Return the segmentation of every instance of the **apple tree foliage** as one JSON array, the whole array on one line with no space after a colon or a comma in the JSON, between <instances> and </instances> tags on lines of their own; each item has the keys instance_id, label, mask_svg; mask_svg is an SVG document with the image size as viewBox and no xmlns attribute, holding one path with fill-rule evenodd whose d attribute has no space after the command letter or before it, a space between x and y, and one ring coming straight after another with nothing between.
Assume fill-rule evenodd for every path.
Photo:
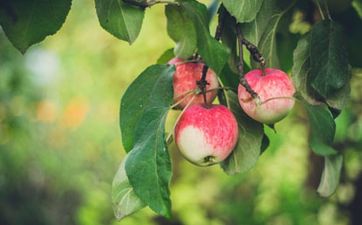
<instances>
[{"instance_id":1,"label":"apple tree foliage","mask_svg":"<svg viewBox=\"0 0 362 225\"><path fill-rule=\"evenodd\" d=\"M237 118L240 132L239 142L231 154L220 166L228 174L244 173L254 166L260 155L268 147L269 141L261 124L251 119L243 112L238 103L236 92L240 74L238 69L240 52L237 47L237 26L242 32L243 38L254 44L264 57L268 67L276 67L290 72L297 90L296 98L303 107L308 118L310 131L309 146L314 153L324 158L324 168L317 192L322 196L328 197L333 194L338 185L343 159L343 152L332 147L336 128L335 120L348 100L350 88L351 68L362 66L360 41L362 40L362 0L355 0L344 4L345 12L334 14L337 9L327 0L214 0L208 6L196 0L95 0L95 6L100 26L115 37L132 44L140 33L146 10L151 10L154 4L164 4L168 35L175 43L174 49L165 51L156 64L145 69L129 87L121 99L120 120L123 146L128 155L121 164L113 182L112 198L116 217L120 219L147 206L157 213L167 217L171 216L170 182L172 175L172 167L168 148L169 140L165 128L166 117L173 104L173 96L172 77L176 67L166 64L173 57L188 59L197 56L216 72L224 88L219 95L219 102L228 106ZM59 30L64 22L71 7L71 0L1 0L0 5L0 25L14 47L23 53L32 45L38 43ZM259 66L245 50L244 59L244 72ZM217 20L221 28L220 38L215 39L209 22Z\"/></svg>"}]
</instances>

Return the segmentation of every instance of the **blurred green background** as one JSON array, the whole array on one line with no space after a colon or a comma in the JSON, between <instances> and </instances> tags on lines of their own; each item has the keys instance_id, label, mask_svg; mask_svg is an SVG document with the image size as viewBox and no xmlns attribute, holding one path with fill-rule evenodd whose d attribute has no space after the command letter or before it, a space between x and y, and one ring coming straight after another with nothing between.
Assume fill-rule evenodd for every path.
<instances>
[{"instance_id":1,"label":"blurred green background","mask_svg":"<svg viewBox=\"0 0 362 225\"><path fill-rule=\"evenodd\" d=\"M173 220L168 220L157 216L147 208L119 222L114 219L110 196L112 179L124 155L118 123L120 98L131 81L149 65L154 63L162 53L173 45L166 32L166 22L163 12L163 6L156 6L147 11L140 37L132 46L113 37L101 28L97 20L93 1L78 0L73 2L72 8L63 27L56 35L48 37L43 43L32 47L24 56L14 49L0 29L0 225L22 225L26 224L47 225L105 225L116 224L139 225L223 225L262 225L308 225L312 224L331 225L362 224L361 214L362 210L362 103L362 71L353 69L352 97L348 107L337 120L338 126L335 147L344 152L345 162L342 173L341 183L335 195L328 199L320 198L316 193L323 163L321 159L312 154L307 145L308 133L307 121L302 108L297 105L289 117L276 125L277 133L266 128L272 144L260 158L255 168L246 174L233 177L225 175L219 167L198 168L183 160L173 145L170 149L174 164L174 173L171 190L173 205ZM170 121L178 114L172 111Z\"/></svg>"}]
</instances>

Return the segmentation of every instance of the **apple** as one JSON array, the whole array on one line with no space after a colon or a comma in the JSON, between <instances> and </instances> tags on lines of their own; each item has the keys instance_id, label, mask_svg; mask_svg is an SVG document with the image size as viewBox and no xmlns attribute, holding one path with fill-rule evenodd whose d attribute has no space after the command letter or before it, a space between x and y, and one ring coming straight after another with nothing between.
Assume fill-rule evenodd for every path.
<instances>
[{"instance_id":1,"label":"apple","mask_svg":"<svg viewBox=\"0 0 362 225\"><path fill-rule=\"evenodd\" d=\"M232 112L226 107L222 105L208 105L196 104L187 108L181 116L176 125L174 133L175 141L178 148L184 157L193 164L200 166L209 166L220 162L226 159L235 147L238 139L238 124Z\"/></svg>"},{"instance_id":2,"label":"apple","mask_svg":"<svg viewBox=\"0 0 362 225\"><path fill-rule=\"evenodd\" d=\"M170 59L169 64L173 64L177 67L173 78L174 100L175 103L181 101L177 107L183 109L190 102L193 97L192 95L185 96L185 94L189 92L198 88L197 82L201 79L202 74L202 70L204 65L203 63L187 62L179 58L175 58L171 60ZM215 98L217 94L217 90L216 90L219 86L218 80L216 74L210 69L209 69L206 76L206 80L208 84L206 87L206 92L207 90L216 89L206 93L206 98L207 104L211 104ZM204 99L202 94L198 93L190 104L190 106L194 104L204 104Z\"/></svg>"},{"instance_id":3,"label":"apple","mask_svg":"<svg viewBox=\"0 0 362 225\"><path fill-rule=\"evenodd\" d=\"M295 92L295 88L292 81L285 72L278 69L270 68L266 68L264 71L257 69L249 71L244 77L253 91L257 93L260 99L253 99L244 87L240 83L238 89L238 96L240 105L247 115L257 121L268 124L273 124L284 118L292 108L295 102L293 96Z\"/></svg>"}]
</instances>

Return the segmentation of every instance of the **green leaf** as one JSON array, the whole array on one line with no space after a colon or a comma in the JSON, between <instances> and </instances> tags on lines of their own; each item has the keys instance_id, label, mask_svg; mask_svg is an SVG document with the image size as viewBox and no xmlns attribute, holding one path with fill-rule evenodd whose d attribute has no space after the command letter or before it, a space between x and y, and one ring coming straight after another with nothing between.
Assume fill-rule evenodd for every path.
<instances>
[{"instance_id":1,"label":"green leaf","mask_svg":"<svg viewBox=\"0 0 362 225\"><path fill-rule=\"evenodd\" d=\"M328 156L324 157L324 169L322 174L321 181L317 190L317 191L320 195L324 197L328 197L332 195L336 190L339 183L340 176L343 160L343 156L341 155L337 155L333 156Z\"/></svg>"},{"instance_id":2,"label":"green leaf","mask_svg":"<svg viewBox=\"0 0 362 225\"><path fill-rule=\"evenodd\" d=\"M350 91L351 91L350 87L350 83L349 82L345 84L343 88L337 91L335 91L332 95L331 94L327 100L326 98L326 103L331 107L338 110L342 110L344 107L348 102L350 95Z\"/></svg>"},{"instance_id":3,"label":"green leaf","mask_svg":"<svg viewBox=\"0 0 362 225\"><path fill-rule=\"evenodd\" d=\"M234 16L239 23L250 22L255 18L257 14L260 9L263 2L263 0L241 0L243 1L237 0L221 0L225 7L230 13L230 14Z\"/></svg>"},{"instance_id":4,"label":"green leaf","mask_svg":"<svg viewBox=\"0 0 362 225\"><path fill-rule=\"evenodd\" d=\"M171 48L167 50L158 58L157 63L158 64L167 64L171 59L175 57L174 54L174 50L175 49Z\"/></svg>"},{"instance_id":5,"label":"green leaf","mask_svg":"<svg viewBox=\"0 0 362 225\"><path fill-rule=\"evenodd\" d=\"M158 106L164 102L168 102L173 93L172 86L172 77L175 70L174 66L162 65L154 65L149 67L139 75L137 79L130 85L123 96L121 101L120 120L120 126L122 134L122 143L127 153L132 149L137 139L136 132L136 128L146 110L150 107ZM157 96L160 99L156 99Z\"/></svg>"},{"instance_id":6,"label":"green leaf","mask_svg":"<svg viewBox=\"0 0 362 225\"><path fill-rule=\"evenodd\" d=\"M239 173L243 173L247 171L253 167L256 163L258 159L261 152L262 142L264 134L263 129L263 125L249 118L241 109L239 104L237 95L231 91L225 91L227 102L230 109L234 114L238 122L239 130L239 139L237 145L231 154L226 160L221 163L221 165L225 172L231 175Z\"/></svg>"},{"instance_id":7,"label":"green leaf","mask_svg":"<svg viewBox=\"0 0 362 225\"><path fill-rule=\"evenodd\" d=\"M165 131L164 129L167 113L173 101L173 92L172 83L174 71L174 66L162 65L153 65L147 69L130 85L122 99L121 112L121 129L123 134L126 132L123 139L128 138L128 143L127 147L132 147L128 156L125 166L127 175L130 183L138 197L154 211L164 216L169 217L171 213L171 202L169 196L169 185L171 177L171 163L165 141Z\"/></svg>"},{"instance_id":8,"label":"green leaf","mask_svg":"<svg viewBox=\"0 0 362 225\"><path fill-rule=\"evenodd\" d=\"M112 200L114 212L117 219L119 220L141 209L146 206L138 197L135 193L133 187L129 183L127 175L126 176L125 165L126 158L122 162L114 178L112 185Z\"/></svg>"},{"instance_id":9,"label":"green leaf","mask_svg":"<svg viewBox=\"0 0 362 225\"><path fill-rule=\"evenodd\" d=\"M252 22L248 23L242 25L242 30L245 38L257 46L264 57L266 61L268 67L279 67L279 61L277 52L276 39L276 35L278 31L278 27L280 22L282 18L289 9L294 5L295 1L283 0L282 1L276 0L272 0L268 1L264 1L259 12L256 17Z\"/></svg>"},{"instance_id":10,"label":"green leaf","mask_svg":"<svg viewBox=\"0 0 362 225\"><path fill-rule=\"evenodd\" d=\"M221 40L224 45L229 49L231 53L229 56L228 62L223 69L218 75L223 85L223 86L230 87L237 90L239 83L239 73L238 69L239 61L237 45L236 30L236 20L228 12L225 8L221 6L218 13L222 14L224 23L223 31L221 36ZM248 65L244 61L244 73L248 72L250 69Z\"/></svg>"},{"instance_id":11,"label":"green leaf","mask_svg":"<svg viewBox=\"0 0 362 225\"><path fill-rule=\"evenodd\" d=\"M176 56L184 59L188 58L193 55L197 47L197 36L195 27L191 18L187 15L186 11L184 11L182 6L174 5L167 5L165 9L165 13L167 17L167 28L168 34L176 43L174 50Z\"/></svg>"},{"instance_id":12,"label":"green leaf","mask_svg":"<svg viewBox=\"0 0 362 225\"><path fill-rule=\"evenodd\" d=\"M360 18L362 18L362 0L354 0L352 3L353 6L357 12Z\"/></svg>"},{"instance_id":13,"label":"green leaf","mask_svg":"<svg viewBox=\"0 0 362 225\"><path fill-rule=\"evenodd\" d=\"M326 105L311 105L307 103L304 103L304 106L307 112L309 120L310 128L310 142L309 144L311 148L316 154L324 156L334 155L338 152L330 146L333 144L336 127L335 123L333 119L333 116Z\"/></svg>"},{"instance_id":14,"label":"green leaf","mask_svg":"<svg viewBox=\"0 0 362 225\"><path fill-rule=\"evenodd\" d=\"M274 67L279 68L280 64L277 51L277 41L276 43L278 29L282 18L289 9L294 5L295 1L289 1L288 4L281 6L274 5L274 7L280 8L279 9L278 13L273 14L271 18L269 18L269 22L260 39L258 43L258 47L261 53L264 57L266 61L266 65L269 67Z\"/></svg>"},{"instance_id":15,"label":"green leaf","mask_svg":"<svg viewBox=\"0 0 362 225\"><path fill-rule=\"evenodd\" d=\"M337 92L344 88L349 82L351 75L349 70L349 66L347 52L344 46L344 41L342 37L342 30L334 21L323 21L313 26L310 36L310 62L311 70L310 75L308 78L308 82L319 95L326 99L332 96Z\"/></svg>"},{"instance_id":16,"label":"green leaf","mask_svg":"<svg viewBox=\"0 0 362 225\"><path fill-rule=\"evenodd\" d=\"M180 6L170 5L166 7L166 14L168 18L168 32L170 37L176 42L175 54L182 58L186 58L192 55L197 47L199 53L205 61L208 66L214 70L217 74L221 72L229 56L229 50L213 38L210 34L209 30L207 9L204 5L193 0L180 1Z\"/></svg>"},{"instance_id":17,"label":"green leaf","mask_svg":"<svg viewBox=\"0 0 362 225\"><path fill-rule=\"evenodd\" d=\"M299 40L297 47L294 51L293 60L294 62L292 70L292 78L297 90L306 101L311 104L318 104L318 102L322 101L329 105L330 107L341 110L346 103L349 97L350 91L350 87L349 82L345 84L343 88L335 92L326 99L321 99L312 86L310 82L311 71L310 54L311 47L310 46L310 35L307 35Z\"/></svg>"},{"instance_id":18,"label":"green leaf","mask_svg":"<svg viewBox=\"0 0 362 225\"><path fill-rule=\"evenodd\" d=\"M208 12L208 22L209 24L217 13L219 9L220 4L219 1L220 0L213 0L210 4L209 3L207 8Z\"/></svg>"},{"instance_id":19,"label":"green leaf","mask_svg":"<svg viewBox=\"0 0 362 225\"><path fill-rule=\"evenodd\" d=\"M197 44L198 50L200 54L205 61L208 66L214 70L216 74L220 73L227 61L229 56L229 50L224 46L213 38L210 34L208 24L208 19L207 10L206 6L196 1L192 0L185 0L180 2L181 6L186 10L188 17L192 19L194 25L197 31Z\"/></svg>"},{"instance_id":20,"label":"green leaf","mask_svg":"<svg viewBox=\"0 0 362 225\"><path fill-rule=\"evenodd\" d=\"M234 73L238 73L237 64L238 66L239 61L237 45L236 25L236 21L222 5L219 10L219 14L224 17L223 18L223 23L224 21L223 29L221 35L221 41L230 51L230 56L228 61L229 67Z\"/></svg>"},{"instance_id":21,"label":"green leaf","mask_svg":"<svg viewBox=\"0 0 362 225\"><path fill-rule=\"evenodd\" d=\"M126 162L126 171L131 184L139 198L149 206L155 212L167 217L171 217L171 202L169 196L169 185L172 173L171 170L171 163L165 141L165 134L164 127L167 114L169 107L154 107L148 109L144 114L137 128L138 139L136 144L129 154L129 157Z\"/></svg>"},{"instance_id":22,"label":"green leaf","mask_svg":"<svg viewBox=\"0 0 362 225\"><path fill-rule=\"evenodd\" d=\"M295 1L283 0L269 0L267 1L263 1L262 5L255 19L249 23L244 23L241 27L245 38L254 44L257 45L268 27L275 27L273 24L277 21L276 18L280 18ZM274 23L271 23L272 20Z\"/></svg>"},{"instance_id":23,"label":"green leaf","mask_svg":"<svg viewBox=\"0 0 362 225\"><path fill-rule=\"evenodd\" d=\"M95 0L97 14L100 25L107 31L111 34L120 39L128 42L131 44L135 41L140 32L142 25L145 10L139 7L136 7L129 4L125 3L121 0Z\"/></svg>"},{"instance_id":24,"label":"green leaf","mask_svg":"<svg viewBox=\"0 0 362 225\"><path fill-rule=\"evenodd\" d=\"M46 36L55 34L60 29L66 18L71 6L71 0L65 0L61 1L53 0L55 1L47 0L29 0L25 1L21 0L13 0L9 1L0 1L0 23L6 35L11 42L19 51L23 53L32 45L40 42L46 38Z\"/></svg>"},{"instance_id":25,"label":"green leaf","mask_svg":"<svg viewBox=\"0 0 362 225\"><path fill-rule=\"evenodd\" d=\"M262 140L261 150L261 154L265 151L266 151L270 144L270 140L268 136L264 133Z\"/></svg>"},{"instance_id":26,"label":"green leaf","mask_svg":"<svg viewBox=\"0 0 362 225\"><path fill-rule=\"evenodd\" d=\"M220 11L220 16L222 13L224 24L223 29L221 35L221 40L224 45L227 46L231 53L229 61L230 66L235 68L235 72L237 72L237 64L239 60L239 58L237 55L238 50L237 47L236 23L236 20L227 12L225 8L221 6Z\"/></svg>"},{"instance_id":27,"label":"green leaf","mask_svg":"<svg viewBox=\"0 0 362 225\"><path fill-rule=\"evenodd\" d=\"M224 87L225 86L230 87L236 90L238 86L239 82L238 65L239 58L237 55L237 51L236 26L236 20L228 12L222 5L219 10L219 14L223 16L224 25L223 30L221 34L221 40L224 45L229 49L231 53L228 60L223 69L218 75ZM246 64L244 64L244 72L245 70Z\"/></svg>"},{"instance_id":28,"label":"green leaf","mask_svg":"<svg viewBox=\"0 0 362 225\"><path fill-rule=\"evenodd\" d=\"M230 64L226 64L223 69L218 75L220 79L223 86L225 87L229 87L235 89L233 90L237 90L239 83L239 75L232 70L230 66Z\"/></svg>"},{"instance_id":29,"label":"green leaf","mask_svg":"<svg viewBox=\"0 0 362 225\"><path fill-rule=\"evenodd\" d=\"M287 15L283 16L278 27L278 32L276 36L277 55L279 60L280 65L280 69L284 71L291 71L293 64L293 54L294 50L297 46L297 44L300 38L300 34L294 34L289 31L290 23L293 19L293 10L289 10L286 14Z\"/></svg>"},{"instance_id":30,"label":"green leaf","mask_svg":"<svg viewBox=\"0 0 362 225\"><path fill-rule=\"evenodd\" d=\"M299 40L296 49L294 50L293 57L293 61L294 61L292 69L292 76L293 82L297 90L306 101L311 104L317 104L317 102L316 98L313 94L309 92L309 88L307 86L307 79L310 74L310 36L306 35Z\"/></svg>"}]
</instances>

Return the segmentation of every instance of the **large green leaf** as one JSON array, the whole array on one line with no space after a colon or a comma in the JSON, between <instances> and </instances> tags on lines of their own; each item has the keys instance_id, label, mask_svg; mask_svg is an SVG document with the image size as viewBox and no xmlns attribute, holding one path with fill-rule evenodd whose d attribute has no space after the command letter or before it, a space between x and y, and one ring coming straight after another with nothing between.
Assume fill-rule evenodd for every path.
<instances>
[{"instance_id":1,"label":"large green leaf","mask_svg":"<svg viewBox=\"0 0 362 225\"><path fill-rule=\"evenodd\" d=\"M279 12L274 14L273 14L260 39L258 43L258 47L261 53L264 57L269 68L270 67L274 67L279 68L280 64L277 51L277 34L281 20L282 18L295 2L296 1L289 1L287 4L283 5L279 5L275 4L274 7L279 9L280 10L274 12Z\"/></svg>"},{"instance_id":2,"label":"large green leaf","mask_svg":"<svg viewBox=\"0 0 362 225\"><path fill-rule=\"evenodd\" d=\"M172 76L175 70L174 66L160 65L152 65L140 74L136 80L130 85L123 96L121 101L120 120L120 126L122 134L122 140L124 148L128 153L132 149L138 137L136 135L136 128L146 110L151 107L164 107L164 104L173 102L169 102L172 97Z\"/></svg>"},{"instance_id":3,"label":"large green leaf","mask_svg":"<svg viewBox=\"0 0 362 225\"><path fill-rule=\"evenodd\" d=\"M252 22L241 25L245 38L257 46L264 57L266 61L268 67L279 67L279 61L277 52L276 39L276 35L278 31L278 27L280 22L282 18L289 9L294 5L295 1L283 0L272 0L268 1L264 1L259 12L256 17Z\"/></svg>"},{"instance_id":4,"label":"large green leaf","mask_svg":"<svg viewBox=\"0 0 362 225\"><path fill-rule=\"evenodd\" d=\"M127 158L125 158L122 162L114 178L112 185L112 200L114 212L117 219L121 219L145 207L145 205L138 197L135 193L133 187L129 183L128 178L126 174L125 167L125 162Z\"/></svg>"},{"instance_id":5,"label":"large green leaf","mask_svg":"<svg viewBox=\"0 0 362 225\"><path fill-rule=\"evenodd\" d=\"M310 72L310 36L306 35L299 40L296 48L294 51L293 58L292 77L294 84L297 90L306 101L312 104L317 104L316 97L312 95L314 94L309 92L308 93L309 89L307 86L307 77L309 76Z\"/></svg>"},{"instance_id":6,"label":"large green leaf","mask_svg":"<svg viewBox=\"0 0 362 225\"><path fill-rule=\"evenodd\" d=\"M245 0L239 1L241 0L221 0L225 7L230 13L230 14L234 16L239 23L250 22L255 18L263 2L263 0Z\"/></svg>"},{"instance_id":7,"label":"large green leaf","mask_svg":"<svg viewBox=\"0 0 362 225\"><path fill-rule=\"evenodd\" d=\"M298 91L305 100L311 104L318 104L319 101L322 101L316 92L313 88L310 82L311 80L310 75L311 77L310 48L310 35L306 35L306 36L300 39L298 43L297 47L294 51L293 60L294 62L292 70L292 75L295 87ZM348 98L350 90L350 86L348 82L343 88L335 92L326 99L322 100L331 107L339 110L343 108Z\"/></svg>"},{"instance_id":8,"label":"large green leaf","mask_svg":"<svg viewBox=\"0 0 362 225\"><path fill-rule=\"evenodd\" d=\"M124 40L132 44L136 39L141 29L144 16L144 9L125 3L121 0L95 0L97 15L101 26L107 31L119 39Z\"/></svg>"},{"instance_id":9,"label":"large green leaf","mask_svg":"<svg viewBox=\"0 0 362 225\"><path fill-rule=\"evenodd\" d=\"M229 174L243 173L247 171L253 167L256 163L259 156L261 152L263 136L264 136L263 125L249 118L241 109L239 104L237 95L231 91L226 91L225 93L227 101L228 106L235 116L238 122L239 130L239 137L237 145L231 154L226 160L221 163L221 165L225 172Z\"/></svg>"},{"instance_id":10,"label":"large green leaf","mask_svg":"<svg viewBox=\"0 0 362 225\"><path fill-rule=\"evenodd\" d=\"M180 2L181 6L186 10L188 17L192 19L194 25L197 31L197 45L199 53L205 61L207 65L211 68L218 74L224 67L228 59L229 55L229 50L224 46L213 38L210 34L209 30L207 10L206 6L194 0L184 0Z\"/></svg>"},{"instance_id":11,"label":"large green leaf","mask_svg":"<svg viewBox=\"0 0 362 225\"><path fill-rule=\"evenodd\" d=\"M169 217L171 213L171 202L169 196L169 184L171 177L171 164L165 141L165 133L164 129L167 113L173 101L173 92L172 83L174 70L174 66L160 65L153 65L147 69L130 85L122 99L121 110L121 127L125 148L130 150L125 166L127 175L130 183L138 197L154 211L162 215Z\"/></svg>"},{"instance_id":12,"label":"large green leaf","mask_svg":"<svg viewBox=\"0 0 362 225\"><path fill-rule=\"evenodd\" d=\"M340 176L343 160L343 156L341 155L336 155L334 156L328 156L324 157L324 169L322 174L321 181L317 190L320 195L324 197L328 197L332 195L336 190L339 183Z\"/></svg>"},{"instance_id":13,"label":"large green leaf","mask_svg":"<svg viewBox=\"0 0 362 225\"><path fill-rule=\"evenodd\" d=\"M312 86L310 82L311 80L309 77L311 76L310 49L311 51L310 42L310 35L307 35L299 40L297 47L294 51L293 60L294 62L292 70L292 77L297 90L305 100L311 104L316 104L320 101L327 103L331 107L337 109L342 109L347 101L349 96L350 91L350 87L349 82L344 85L344 87L330 95L327 99L321 99Z\"/></svg>"},{"instance_id":14,"label":"large green leaf","mask_svg":"<svg viewBox=\"0 0 362 225\"><path fill-rule=\"evenodd\" d=\"M165 9L165 13L167 17L167 28L168 34L176 43L174 50L175 56L185 59L193 55L197 47L197 36L195 27L191 19L184 10L182 6L174 5L167 5Z\"/></svg>"},{"instance_id":15,"label":"large green leaf","mask_svg":"<svg viewBox=\"0 0 362 225\"><path fill-rule=\"evenodd\" d=\"M335 22L327 20L329 21L323 21L313 26L310 36L310 61L311 71L307 81L319 95L326 99L332 96L337 92L344 88L349 82L351 75L350 75L347 52L344 46L344 41L342 37L342 30Z\"/></svg>"},{"instance_id":16,"label":"large green leaf","mask_svg":"<svg viewBox=\"0 0 362 225\"><path fill-rule=\"evenodd\" d=\"M46 36L54 34L60 29L66 18L71 6L71 0L65 0L61 1L53 0L12 0L10 1L0 1L0 23L4 31L11 42L17 49L23 53L27 50L28 47L45 39Z\"/></svg>"},{"instance_id":17,"label":"large green leaf","mask_svg":"<svg viewBox=\"0 0 362 225\"><path fill-rule=\"evenodd\" d=\"M166 117L169 108L165 103L163 107L151 106L145 111L137 127L137 141L134 147L129 154L126 164L126 170L129 180L137 195L144 202L155 212L167 217L171 217L171 202L169 196L169 185L172 173L171 170L171 164L165 140L165 133L164 129ZM171 97L169 102L172 102L172 95Z\"/></svg>"},{"instance_id":18,"label":"large green leaf","mask_svg":"<svg viewBox=\"0 0 362 225\"><path fill-rule=\"evenodd\" d=\"M319 155L325 156L334 155L338 152L330 146L333 144L336 128L335 121L333 120L333 116L326 105L311 105L307 103L304 103L304 106L307 112L309 120L310 128L310 143L309 141L310 146L315 153Z\"/></svg>"},{"instance_id":19,"label":"large green leaf","mask_svg":"<svg viewBox=\"0 0 362 225\"><path fill-rule=\"evenodd\" d=\"M273 24L269 23L273 20L275 22L275 18L280 18L291 5L295 1L283 0L270 0L268 1L263 1L262 5L255 19L249 23L245 23L241 26L244 37L251 42L256 45L258 44L261 38L264 34L266 29L271 25L273 28Z\"/></svg>"}]
</instances>

